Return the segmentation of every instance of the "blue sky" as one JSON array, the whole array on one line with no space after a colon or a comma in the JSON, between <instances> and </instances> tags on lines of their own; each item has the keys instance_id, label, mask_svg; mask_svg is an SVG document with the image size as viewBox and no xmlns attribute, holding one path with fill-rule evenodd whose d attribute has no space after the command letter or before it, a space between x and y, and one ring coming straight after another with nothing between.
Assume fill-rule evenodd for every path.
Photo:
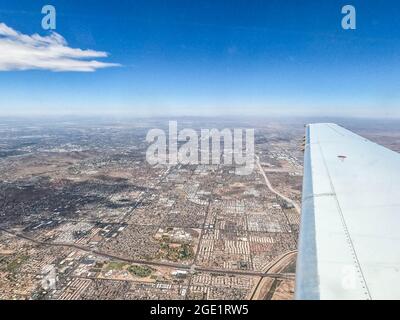
<instances>
[{"instance_id":1,"label":"blue sky","mask_svg":"<svg viewBox=\"0 0 400 320\"><path fill-rule=\"evenodd\" d=\"M400 117L400 4L396 1L233 1L134 1L76 1L0 0L0 22L24 35L39 34L45 38L51 34L41 28L41 7L46 4L53 4L57 11L57 33L66 40L68 48L88 49L109 54L94 60L106 64L121 64L97 69L93 72L56 72L44 69L0 71L0 114L92 114L169 115L318 115L376 117ZM341 7L346 4L353 4L357 11L357 30L342 30L341 25Z\"/></svg>"}]
</instances>

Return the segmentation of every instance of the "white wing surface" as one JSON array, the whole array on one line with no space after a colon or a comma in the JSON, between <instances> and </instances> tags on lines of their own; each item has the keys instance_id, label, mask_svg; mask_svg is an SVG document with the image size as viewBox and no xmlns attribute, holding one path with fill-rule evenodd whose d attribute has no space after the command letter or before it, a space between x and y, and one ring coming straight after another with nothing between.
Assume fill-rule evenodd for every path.
<instances>
[{"instance_id":1,"label":"white wing surface","mask_svg":"<svg viewBox=\"0 0 400 320\"><path fill-rule=\"evenodd\" d=\"M296 276L296 299L400 299L400 154L383 147L357 135L337 125L327 123L307 125L305 152L301 227Z\"/></svg>"}]
</instances>

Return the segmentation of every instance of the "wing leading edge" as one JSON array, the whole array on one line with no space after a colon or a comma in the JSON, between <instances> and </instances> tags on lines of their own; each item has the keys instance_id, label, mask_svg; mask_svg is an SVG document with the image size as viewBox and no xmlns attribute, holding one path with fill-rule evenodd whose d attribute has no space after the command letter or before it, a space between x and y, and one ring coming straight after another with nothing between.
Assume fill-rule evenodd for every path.
<instances>
[{"instance_id":1,"label":"wing leading edge","mask_svg":"<svg viewBox=\"0 0 400 320\"><path fill-rule=\"evenodd\" d=\"M301 225L296 277L296 299L400 299L400 154L387 149L334 124L312 124L307 126L305 150Z\"/></svg>"}]
</instances>

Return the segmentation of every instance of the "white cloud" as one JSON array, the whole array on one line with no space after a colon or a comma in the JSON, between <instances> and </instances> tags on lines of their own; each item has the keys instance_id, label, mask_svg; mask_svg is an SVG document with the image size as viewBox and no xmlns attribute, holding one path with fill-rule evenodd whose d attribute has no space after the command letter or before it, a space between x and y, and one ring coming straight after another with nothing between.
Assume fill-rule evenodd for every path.
<instances>
[{"instance_id":1,"label":"white cloud","mask_svg":"<svg viewBox=\"0 0 400 320\"><path fill-rule=\"evenodd\" d=\"M48 36L41 36L37 34L27 35L21 33L9 27L4 23L0 23L0 71L23 70L39 69L59 72L63 71L86 72L92 72L98 69L110 67L120 66L119 64L102 62L93 59L96 58L104 58L109 55L105 52L90 50L84 50L77 48L71 48L66 41L60 34L53 32Z\"/></svg>"}]
</instances>

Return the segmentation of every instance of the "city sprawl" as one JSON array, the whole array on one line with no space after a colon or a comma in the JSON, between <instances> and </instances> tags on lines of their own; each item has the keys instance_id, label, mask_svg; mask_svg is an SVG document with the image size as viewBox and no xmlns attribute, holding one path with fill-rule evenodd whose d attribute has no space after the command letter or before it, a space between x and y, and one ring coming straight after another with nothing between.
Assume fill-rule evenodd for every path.
<instances>
[{"instance_id":1,"label":"city sprawl","mask_svg":"<svg viewBox=\"0 0 400 320\"><path fill-rule=\"evenodd\" d=\"M165 128L169 119L148 120L64 119L37 120L5 119L0 122L0 299L288 299L292 299L294 290L296 253L300 221L304 125L304 121L189 119L178 119L178 125L195 129L206 128L255 128L255 163L253 173L246 175L235 175L235 165L202 165L164 164L150 165L146 160L146 133L153 128ZM369 137L396 149L400 146L398 134L378 134L372 130ZM364 127L354 125L361 133Z\"/></svg>"}]
</instances>

